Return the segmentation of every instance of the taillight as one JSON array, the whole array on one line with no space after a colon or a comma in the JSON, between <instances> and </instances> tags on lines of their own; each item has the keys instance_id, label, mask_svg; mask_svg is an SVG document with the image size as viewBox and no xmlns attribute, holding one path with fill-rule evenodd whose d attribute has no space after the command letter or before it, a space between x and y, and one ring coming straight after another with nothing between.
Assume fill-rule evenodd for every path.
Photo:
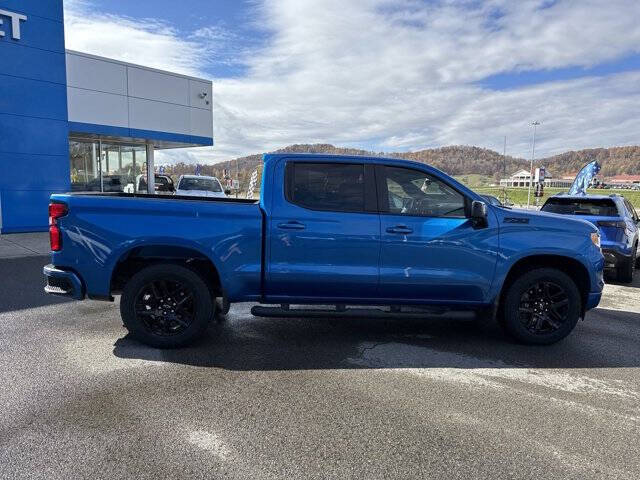
<instances>
[{"instance_id":1,"label":"taillight","mask_svg":"<svg viewBox=\"0 0 640 480\"><path fill-rule=\"evenodd\" d=\"M49 223L50 245L52 251L60 251L62 248L62 242L61 233L58 225L57 224L57 219L64 216L68 213L67 205L62 203L51 203L49 206Z\"/></svg>"}]
</instances>

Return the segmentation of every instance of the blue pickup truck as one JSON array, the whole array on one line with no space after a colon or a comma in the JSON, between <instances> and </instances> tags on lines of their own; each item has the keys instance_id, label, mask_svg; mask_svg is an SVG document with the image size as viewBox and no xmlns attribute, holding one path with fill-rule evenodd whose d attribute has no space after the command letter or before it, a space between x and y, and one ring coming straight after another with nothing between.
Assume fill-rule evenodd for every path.
<instances>
[{"instance_id":1,"label":"blue pickup truck","mask_svg":"<svg viewBox=\"0 0 640 480\"><path fill-rule=\"evenodd\" d=\"M231 302L258 302L251 312L261 316L298 315L291 305L305 305L320 315L329 315L327 305L338 315L347 315L351 307L374 306L388 316L411 312L476 311L480 316L496 318L510 336L525 344L550 344L567 336L587 311L598 305L603 287L603 258L598 230L587 221L552 214L514 210L485 204L482 197L438 170L427 165L395 159L321 155L265 154L260 200L121 194L53 194L49 208L52 263L44 268L47 293L111 301L119 294L122 320L132 336L149 345L164 348L184 346L198 338L216 315L223 314Z\"/></svg>"}]
</instances>

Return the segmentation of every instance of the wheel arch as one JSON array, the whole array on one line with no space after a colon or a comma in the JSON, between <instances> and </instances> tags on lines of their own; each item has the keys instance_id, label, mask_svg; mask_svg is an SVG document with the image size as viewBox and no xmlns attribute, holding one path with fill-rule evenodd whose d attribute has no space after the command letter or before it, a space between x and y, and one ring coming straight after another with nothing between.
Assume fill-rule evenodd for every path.
<instances>
[{"instance_id":1,"label":"wheel arch","mask_svg":"<svg viewBox=\"0 0 640 480\"><path fill-rule=\"evenodd\" d=\"M211 259L201 251L190 246L182 246L160 243L133 246L121 254L115 264L111 274L110 283L110 294L119 293L128 279L145 267L156 264L165 263L171 263L185 266L195 271L203 277L208 283L214 296L225 296L224 289L219 270Z\"/></svg>"},{"instance_id":2,"label":"wheel arch","mask_svg":"<svg viewBox=\"0 0 640 480\"><path fill-rule=\"evenodd\" d=\"M586 303L590 289L590 281L589 272L587 268L583 263L576 259L568 256L548 254L537 254L521 258L512 265L507 273L498 297L498 309L503 305L504 296L513 282L524 273L539 268L553 268L563 272L573 280L577 287L580 293L582 302L582 317L584 317Z\"/></svg>"}]
</instances>

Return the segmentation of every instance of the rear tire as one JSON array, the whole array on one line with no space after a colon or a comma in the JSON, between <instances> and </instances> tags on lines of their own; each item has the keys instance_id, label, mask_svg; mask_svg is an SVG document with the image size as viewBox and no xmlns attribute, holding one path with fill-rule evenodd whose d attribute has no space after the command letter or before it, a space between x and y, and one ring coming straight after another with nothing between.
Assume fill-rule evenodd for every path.
<instances>
[{"instance_id":1,"label":"rear tire","mask_svg":"<svg viewBox=\"0 0 640 480\"><path fill-rule=\"evenodd\" d=\"M632 255L629 259L623 262L617 269L617 280L623 283L631 283L633 280L633 275L635 270L636 264L636 249L634 246Z\"/></svg>"},{"instance_id":2,"label":"rear tire","mask_svg":"<svg viewBox=\"0 0 640 480\"><path fill-rule=\"evenodd\" d=\"M176 348L186 346L201 336L214 316L214 302L206 281L198 274L189 268L172 264L158 264L144 268L133 276L124 286L120 304L121 315L125 326L134 338L147 345L158 348Z\"/></svg>"},{"instance_id":3,"label":"rear tire","mask_svg":"<svg viewBox=\"0 0 640 480\"><path fill-rule=\"evenodd\" d=\"M573 330L582 312L582 301L580 293L574 281L567 275L561 271L551 268L541 268L524 273L509 286L504 298L502 317L500 322L506 333L521 343L543 345L552 344L564 338Z\"/></svg>"}]
</instances>

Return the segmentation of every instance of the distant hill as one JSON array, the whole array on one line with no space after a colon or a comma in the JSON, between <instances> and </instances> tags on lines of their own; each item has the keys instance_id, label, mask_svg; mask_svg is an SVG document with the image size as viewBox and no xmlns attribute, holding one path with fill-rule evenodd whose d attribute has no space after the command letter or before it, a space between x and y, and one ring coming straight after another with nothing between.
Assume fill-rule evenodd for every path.
<instances>
[{"instance_id":1,"label":"distant hill","mask_svg":"<svg viewBox=\"0 0 640 480\"><path fill-rule=\"evenodd\" d=\"M427 149L413 152L395 153L373 152L358 149L337 147L330 144L294 144L278 150L273 153L321 153L351 155L385 156L395 158L401 158L429 164L451 175L455 176L474 174L492 177L496 180L502 176L503 167L508 175L522 168L528 169L529 160L508 156L504 156L492 150L471 146L450 146L434 149ZM609 176L623 174L640 174L640 146L601 148L565 152L561 154L536 160L536 164L546 166L548 171L557 177L576 173L587 162L598 160L602 166L602 176ZM224 169L229 169L235 179L236 167L239 171L241 184L245 183L250 175L262 162L262 153L230 160L211 165L202 165L202 174L221 177ZM168 173L178 175L185 173L193 173L194 165L181 163L167 167Z\"/></svg>"},{"instance_id":2,"label":"distant hill","mask_svg":"<svg viewBox=\"0 0 640 480\"><path fill-rule=\"evenodd\" d=\"M541 160L541 163L548 167L554 174L568 174L577 172L583 165L596 159L602 167L601 175L606 177L623 174L634 175L640 174L640 146L627 146L623 147L600 148L571 151L550 157Z\"/></svg>"}]
</instances>

